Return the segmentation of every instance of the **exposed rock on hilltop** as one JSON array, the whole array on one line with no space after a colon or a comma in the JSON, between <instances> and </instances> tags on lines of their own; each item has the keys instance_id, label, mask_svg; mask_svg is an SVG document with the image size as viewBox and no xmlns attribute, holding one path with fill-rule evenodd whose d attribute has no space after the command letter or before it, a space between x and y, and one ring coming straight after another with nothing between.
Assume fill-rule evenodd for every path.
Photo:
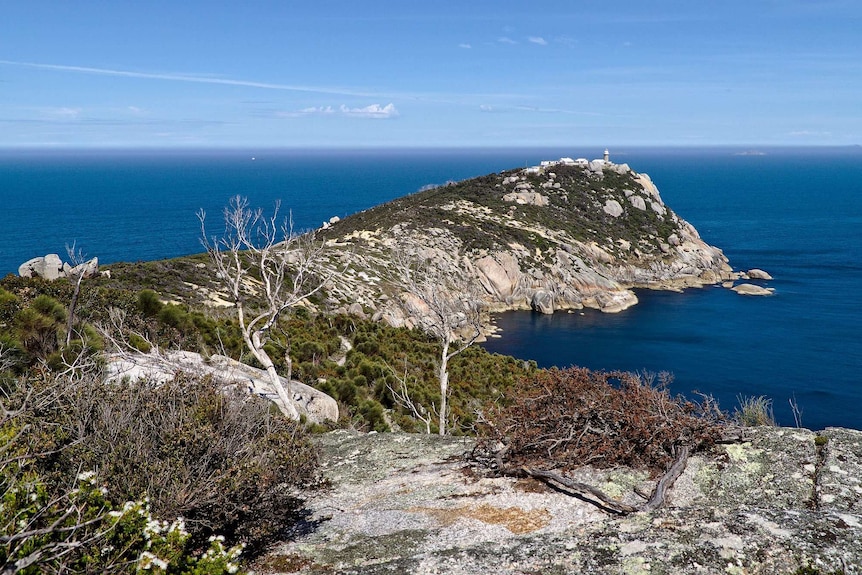
<instances>
[{"instance_id":1,"label":"exposed rock on hilltop","mask_svg":"<svg viewBox=\"0 0 862 575\"><path fill-rule=\"evenodd\" d=\"M393 249L403 249L403 245L420 246L422 255L455 274L473 278L482 287L488 308L493 311L533 308L548 314L558 309L596 308L610 313L622 310L638 302L632 287L673 289L710 284L736 278L721 250L703 242L695 229L666 206L648 175L634 172L628 166L597 160L588 163L560 162L484 176L416 193L337 221L320 231L332 247L342 250L340 266L347 268L330 289L335 307L358 303L379 317L398 324L400 315L387 297L386 288Z\"/></svg>"},{"instance_id":2,"label":"exposed rock on hilltop","mask_svg":"<svg viewBox=\"0 0 862 575\"><path fill-rule=\"evenodd\" d=\"M594 506L527 480L484 476L479 469L468 467L461 455L470 451L470 439L397 434L359 435L341 431L322 436L324 472L333 488L309 501L311 520L266 560L273 566L291 565L286 572L359 574L408 573L418 574L627 573L758 573L763 575L801 573L858 573L862 554L862 485L862 433L830 428L818 435L803 429L757 428L748 443L720 446L714 456L695 455L670 493L667 508L620 517L601 512ZM606 471L582 467L574 479L595 484L622 501L638 502L634 489L651 486L646 473L623 468Z\"/></svg>"}]
</instances>

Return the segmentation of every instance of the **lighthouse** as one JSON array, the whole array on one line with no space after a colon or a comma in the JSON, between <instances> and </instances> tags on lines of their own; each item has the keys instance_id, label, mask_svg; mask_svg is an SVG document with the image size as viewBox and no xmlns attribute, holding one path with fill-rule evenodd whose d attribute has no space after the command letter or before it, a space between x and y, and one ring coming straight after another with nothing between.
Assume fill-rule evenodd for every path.
<instances>
[{"instance_id":1,"label":"lighthouse","mask_svg":"<svg viewBox=\"0 0 862 575\"><path fill-rule=\"evenodd\" d=\"M605 149L603 155L603 160L606 164L609 163L609 150L607 149Z\"/></svg>"}]
</instances>

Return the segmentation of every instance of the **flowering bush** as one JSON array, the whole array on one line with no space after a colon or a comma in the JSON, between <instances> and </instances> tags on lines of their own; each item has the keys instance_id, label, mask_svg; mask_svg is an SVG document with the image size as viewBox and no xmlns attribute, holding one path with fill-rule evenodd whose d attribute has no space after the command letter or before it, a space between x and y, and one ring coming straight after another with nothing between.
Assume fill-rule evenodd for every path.
<instances>
[{"instance_id":1,"label":"flowering bush","mask_svg":"<svg viewBox=\"0 0 862 575\"><path fill-rule=\"evenodd\" d=\"M53 495L43 479L28 469L30 463L27 457L3 460L0 470L0 488L2 492L0 503L0 571L20 573L24 575L57 572L112 573L133 573L144 571L153 573L179 575L215 575L240 573L238 559L243 546L225 547L223 536L211 536L207 549L194 551L183 519L179 518L170 523L152 518L148 501L130 501L115 510L106 498L108 490L97 482L95 473L87 472L78 474L75 487L59 495ZM10 447L8 424L0 431L7 440L5 446Z\"/></svg>"}]
</instances>

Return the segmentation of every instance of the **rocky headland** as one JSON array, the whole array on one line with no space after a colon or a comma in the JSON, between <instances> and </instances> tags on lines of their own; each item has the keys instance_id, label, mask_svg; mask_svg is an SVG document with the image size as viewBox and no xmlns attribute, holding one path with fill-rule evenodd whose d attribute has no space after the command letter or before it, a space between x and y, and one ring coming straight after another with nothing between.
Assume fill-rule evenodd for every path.
<instances>
[{"instance_id":1,"label":"rocky headland","mask_svg":"<svg viewBox=\"0 0 862 575\"><path fill-rule=\"evenodd\" d=\"M769 274L756 269L752 275L734 271L720 249L704 242L695 228L666 206L649 175L635 172L627 165L603 160L585 161L565 158L530 168L506 171L425 190L327 224L319 231L331 249L330 269L339 270L329 289L330 307L401 325L406 319L388 287L394 254L412 250L457 277L468 278L480 289L487 311L531 309L544 313L587 307L616 313L638 303L632 288L673 290L717 284L732 287L738 278L765 280ZM739 294L768 294L744 287Z\"/></svg>"}]
</instances>

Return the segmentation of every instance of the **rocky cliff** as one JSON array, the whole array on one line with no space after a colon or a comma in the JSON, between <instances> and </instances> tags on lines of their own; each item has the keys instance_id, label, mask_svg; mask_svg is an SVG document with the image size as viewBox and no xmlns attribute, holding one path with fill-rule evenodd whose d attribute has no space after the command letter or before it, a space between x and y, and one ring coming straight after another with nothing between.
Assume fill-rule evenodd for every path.
<instances>
[{"instance_id":1,"label":"rocky cliff","mask_svg":"<svg viewBox=\"0 0 862 575\"><path fill-rule=\"evenodd\" d=\"M549 314L558 309L596 308L610 313L622 310L638 302L632 287L673 289L719 283L736 277L721 250L703 242L696 229L666 206L649 176L633 171L627 166L598 160L584 165L558 162L532 168L502 172L447 185L410 195L326 225L321 233L339 256L332 263L346 270L333 282L331 306L361 305L363 310L397 323L399 318L386 290L393 252L411 246L455 275L471 278L481 289L489 311L532 308Z\"/></svg>"},{"instance_id":2,"label":"rocky cliff","mask_svg":"<svg viewBox=\"0 0 862 575\"><path fill-rule=\"evenodd\" d=\"M263 573L329 573L370 575L392 573L471 575L475 574L574 573L609 574L854 574L862 571L862 432L830 428L818 434L802 429L758 428L750 431L750 441L719 447L714 454L693 456L669 494L669 505L656 511L615 517L590 504L528 480L487 476L464 457L472 447L471 439L399 434L357 434L339 430L321 437L324 471L332 487L309 500L309 517L259 567ZM636 489L649 491L652 483L646 473L624 468L603 471L583 467L573 479L594 484L621 501L637 502Z\"/></svg>"}]
</instances>

